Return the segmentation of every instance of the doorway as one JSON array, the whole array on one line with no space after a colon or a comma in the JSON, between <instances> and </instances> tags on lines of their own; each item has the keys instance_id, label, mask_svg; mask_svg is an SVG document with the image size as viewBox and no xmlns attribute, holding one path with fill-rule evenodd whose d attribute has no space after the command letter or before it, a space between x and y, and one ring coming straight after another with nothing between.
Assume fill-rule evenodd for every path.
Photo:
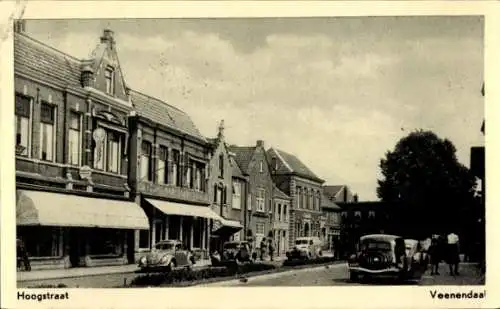
<instances>
[{"instance_id":1,"label":"doorway","mask_svg":"<svg viewBox=\"0 0 500 309\"><path fill-rule=\"evenodd\" d=\"M82 228L70 228L68 237L69 251L69 256L71 267L78 267L83 266L81 262L81 258L85 252L86 236Z\"/></svg>"}]
</instances>

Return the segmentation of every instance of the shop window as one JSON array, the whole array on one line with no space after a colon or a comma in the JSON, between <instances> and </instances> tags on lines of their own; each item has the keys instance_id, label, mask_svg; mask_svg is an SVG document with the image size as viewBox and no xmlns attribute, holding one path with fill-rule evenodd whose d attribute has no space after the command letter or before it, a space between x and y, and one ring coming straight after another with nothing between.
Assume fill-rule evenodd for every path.
<instances>
[{"instance_id":1,"label":"shop window","mask_svg":"<svg viewBox=\"0 0 500 309\"><path fill-rule=\"evenodd\" d=\"M40 128L40 160L52 161L54 160L55 146L55 131L54 129L56 121L56 108L48 103L41 103Z\"/></svg>"},{"instance_id":2,"label":"shop window","mask_svg":"<svg viewBox=\"0 0 500 309\"><path fill-rule=\"evenodd\" d=\"M16 155L29 156L29 152L31 144L31 104L31 99L20 95L16 95L15 110L15 118L16 134L15 138L16 144Z\"/></svg>"},{"instance_id":3,"label":"shop window","mask_svg":"<svg viewBox=\"0 0 500 309\"><path fill-rule=\"evenodd\" d=\"M202 218L196 218L193 222L193 247L196 248L201 248L202 246L202 235L203 237L202 228Z\"/></svg>"},{"instance_id":4,"label":"shop window","mask_svg":"<svg viewBox=\"0 0 500 309\"><path fill-rule=\"evenodd\" d=\"M122 231L115 229L94 229L90 231L90 255L121 255L123 252L124 235L123 237Z\"/></svg>"},{"instance_id":5,"label":"shop window","mask_svg":"<svg viewBox=\"0 0 500 309\"><path fill-rule=\"evenodd\" d=\"M166 147L162 146L159 147L158 161L157 172L156 170L157 177L157 181L159 184L163 184L168 183L167 174L168 150Z\"/></svg>"},{"instance_id":6,"label":"shop window","mask_svg":"<svg viewBox=\"0 0 500 309\"><path fill-rule=\"evenodd\" d=\"M256 223L256 235L261 235L261 236L265 235L265 227L264 223Z\"/></svg>"},{"instance_id":7,"label":"shop window","mask_svg":"<svg viewBox=\"0 0 500 309\"><path fill-rule=\"evenodd\" d=\"M61 255L62 244L61 229L54 227L47 227L42 226L38 227L19 227L18 236L22 241L30 257L57 257Z\"/></svg>"},{"instance_id":8,"label":"shop window","mask_svg":"<svg viewBox=\"0 0 500 309\"><path fill-rule=\"evenodd\" d=\"M71 165L78 166L81 164L82 137L82 133L81 129L82 125L82 119L80 114L76 112L70 111L69 122L69 162Z\"/></svg>"},{"instance_id":9,"label":"shop window","mask_svg":"<svg viewBox=\"0 0 500 309\"><path fill-rule=\"evenodd\" d=\"M139 235L139 248L149 248L150 240L150 236L149 238L150 232L149 230L140 230Z\"/></svg>"}]
</instances>

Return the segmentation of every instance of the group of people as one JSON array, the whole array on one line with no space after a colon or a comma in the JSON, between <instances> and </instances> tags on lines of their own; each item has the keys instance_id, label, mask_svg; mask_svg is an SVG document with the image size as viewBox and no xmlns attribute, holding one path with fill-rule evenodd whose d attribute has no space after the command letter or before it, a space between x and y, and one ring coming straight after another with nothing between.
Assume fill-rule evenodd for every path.
<instances>
[{"instance_id":1,"label":"group of people","mask_svg":"<svg viewBox=\"0 0 500 309\"><path fill-rule=\"evenodd\" d=\"M460 260L460 256L459 237L454 233L449 233L446 237L435 235L432 237L430 246L428 250L428 253L430 257L431 271L431 275L439 275L439 265L443 260L447 263L449 267L449 271L450 275L456 276L460 275L458 271Z\"/></svg>"},{"instance_id":2,"label":"group of people","mask_svg":"<svg viewBox=\"0 0 500 309\"><path fill-rule=\"evenodd\" d=\"M266 254L266 252L267 252L271 261L273 262L275 249L273 241L270 237L269 239L263 238L260 243L259 251L260 255L260 259L263 261Z\"/></svg>"}]
</instances>

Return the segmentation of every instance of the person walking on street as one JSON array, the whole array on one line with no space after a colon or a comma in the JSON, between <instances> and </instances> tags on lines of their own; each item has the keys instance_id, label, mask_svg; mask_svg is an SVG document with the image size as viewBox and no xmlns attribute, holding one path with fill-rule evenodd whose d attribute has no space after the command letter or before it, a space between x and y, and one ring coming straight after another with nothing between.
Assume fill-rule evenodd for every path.
<instances>
[{"instance_id":1,"label":"person walking on street","mask_svg":"<svg viewBox=\"0 0 500 309\"><path fill-rule=\"evenodd\" d=\"M435 238L431 239L431 244L428 250L428 253L430 257L431 271L431 275L439 275L439 264L441 260L440 252L437 239Z\"/></svg>"},{"instance_id":2,"label":"person walking on street","mask_svg":"<svg viewBox=\"0 0 500 309\"><path fill-rule=\"evenodd\" d=\"M459 257L460 252L459 245L459 236L452 232L447 235L447 262L449 266L450 275L457 276L459 275L458 269L460 260L460 255Z\"/></svg>"},{"instance_id":3,"label":"person walking on street","mask_svg":"<svg viewBox=\"0 0 500 309\"><path fill-rule=\"evenodd\" d=\"M16 242L17 252L17 268L21 270L21 264L23 264L25 272L26 271L31 271L30 261L29 260L28 253L22 241L18 239Z\"/></svg>"},{"instance_id":4,"label":"person walking on street","mask_svg":"<svg viewBox=\"0 0 500 309\"><path fill-rule=\"evenodd\" d=\"M265 241L265 237L264 240L263 238L260 244L260 257L261 261L264 261L265 250L267 246Z\"/></svg>"},{"instance_id":5,"label":"person walking on street","mask_svg":"<svg viewBox=\"0 0 500 309\"><path fill-rule=\"evenodd\" d=\"M273 261L273 257L275 248L274 249L273 240L271 239L269 239L269 252L270 260Z\"/></svg>"}]
</instances>

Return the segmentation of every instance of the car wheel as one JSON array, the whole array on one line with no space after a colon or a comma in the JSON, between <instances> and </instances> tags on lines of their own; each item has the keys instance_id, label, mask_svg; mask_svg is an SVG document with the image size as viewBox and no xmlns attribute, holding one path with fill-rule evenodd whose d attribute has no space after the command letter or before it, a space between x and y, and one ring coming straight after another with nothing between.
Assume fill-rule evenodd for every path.
<instances>
[{"instance_id":1,"label":"car wheel","mask_svg":"<svg viewBox=\"0 0 500 309\"><path fill-rule=\"evenodd\" d=\"M358 282L359 277L357 273L353 272L350 272L350 278L349 276L350 281L356 282L357 280Z\"/></svg>"}]
</instances>

